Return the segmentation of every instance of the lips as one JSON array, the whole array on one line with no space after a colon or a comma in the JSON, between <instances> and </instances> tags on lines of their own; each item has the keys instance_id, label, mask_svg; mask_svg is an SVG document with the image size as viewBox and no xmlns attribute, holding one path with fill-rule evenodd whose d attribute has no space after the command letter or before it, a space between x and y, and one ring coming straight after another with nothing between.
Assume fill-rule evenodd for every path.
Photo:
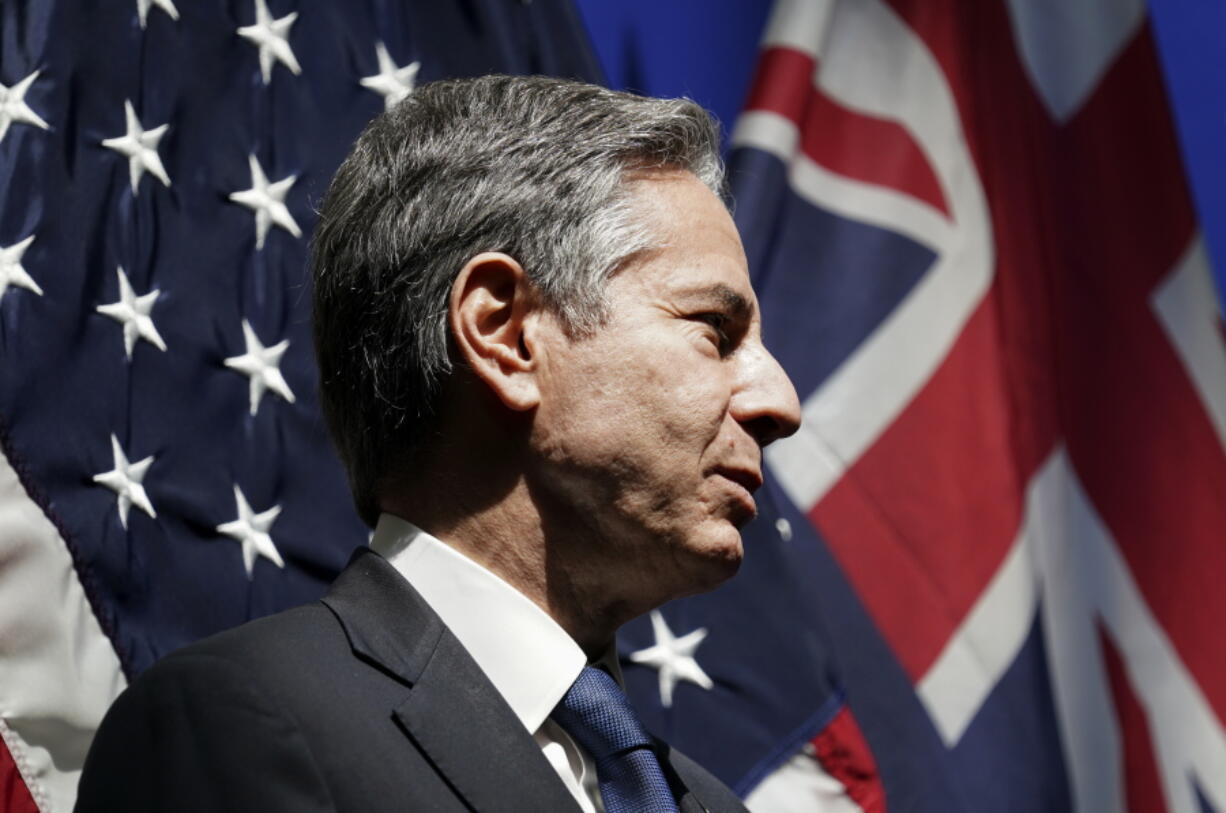
<instances>
[{"instance_id":1,"label":"lips","mask_svg":"<svg viewBox=\"0 0 1226 813\"><path fill-rule=\"evenodd\" d=\"M736 492L733 521L738 527L752 519L757 515L757 507L752 495L763 483L762 475L755 469L731 467L718 467L715 473L739 487L733 490Z\"/></svg>"},{"instance_id":2,"label":"lips","mask_svg":"<svg viewBox=\"0 0 1226 813\"><path fill-rule=\"evenodd\" d=\"M716 470L719 475L740 485L752 495L763 483L762 475L755 469L726 467L720 467Z\"/></svg>"}]
</instances>

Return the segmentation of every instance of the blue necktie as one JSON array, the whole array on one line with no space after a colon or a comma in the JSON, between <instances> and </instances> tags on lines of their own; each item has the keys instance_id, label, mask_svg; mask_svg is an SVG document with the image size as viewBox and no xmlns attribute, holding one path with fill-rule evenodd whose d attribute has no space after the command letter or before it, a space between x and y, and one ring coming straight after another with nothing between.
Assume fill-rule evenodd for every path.
<instances>
[{"instance_id":1,"label":"blue necktie","mask_svg":"<svg viewBox=\"0 0 1226 813\"><path fill-rule=\"evenodd\" d=\"M586 666L551 715L592 757L596 764L598 783L606 813L677 813L678 809L652 746L652 741L620 688L610 675L596 668Z\"/></svg>"}]
</instances>

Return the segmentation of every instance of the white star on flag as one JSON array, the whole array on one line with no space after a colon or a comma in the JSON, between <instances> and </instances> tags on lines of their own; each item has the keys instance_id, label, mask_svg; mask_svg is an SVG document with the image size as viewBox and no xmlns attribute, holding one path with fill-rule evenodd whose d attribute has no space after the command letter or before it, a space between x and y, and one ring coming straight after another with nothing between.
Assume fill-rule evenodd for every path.
<instances>
[{"instance_id":1,"label":"white star on flag","mask_svg":"<svg viewBox=\"0 0 1226 813\"><path fill-rule=\"evenodd\" d=\"M217 526L216 531L232 538L241 544L243 559L249 580L253 578L254 564L257 555L264 557L280 568L284 568L284 562L269 534L269 530L282 509L278 504L258 514L253 511L239 487L235 484L234 491L238 515L235 520Z\"/></svg>"},{"instance_id":2,"label":"white star on flag","mask_svg":"<svg viewBox=\"0 0 1226 813\"><path fill-rule=\"evenodd\" d=\"M389 109L412 93L421 62L415 61L404 67L399 67L392 59L384 43L380 41L376 43L376 52L379 68L378 73L360 79L361 85L382 95L385 103L385 109Z\"/></svg>"},{"instance_id":3,"label":"white star on flag","mask_svg":"<svg viewBox=\"0 0 1226 813\"><path fill-rule=\"evenodd\" d=\"M30 124L45 129L49 129L49 125L30 108L25 101L24 97L29 88L39 75L40 71L35 71L11 87L0 84L0 141L2 141L12 122Z\"/></svg>"},{"instance_id":4,"label":"white star on flag","mask_svg":"<svg viewBox=\"0 0 1226 813\"><path fill-rule=\"evenodd\" d=\"M302 232L284 202L285 196L296 180L296 174L270 184L255 155L249 155L249 163L252 180L252 188L228 195L230 200L251 209L255 213L257 250L262 250L270 224L276 224L289 232L296 238L301 237Z\"/></svg>"},{"instance_id":5,"label":"white star on flag","mask_svg":"<svg viewBox=\"0 0 1226 813\"><path fill-rule=\"evenodd\" d=\"M11 246L5 247L0 245L0 298L4 295L9 285L21 287L41 296L43 291L25 270L21 263L25 251L31 245L35 238L33 234Z\"/></svg>"},{"instance_id":6,"label":"white star on flag","mask_svg":"<svg viewBox=\"0 0 1226 813\"><path fill-rule=\"evenodd\" d=\"M149 342L162 351L166 351L166 345L156 328L150 313L161 292L155 289L142 296L136 296L122 267L117 268L120 293L120 299L114 303L97 306L96 310L122 324L124 343L127 358L131 360L133 350L137 339L141 338Z\"/></svg>"},{"instance_id":7,"label":"white star on flag","mask_svg":"<svg viewBox=\"0 0 1226 813\"><path fill-rule=\"evenodd\" d=\"M658 671L661 702L664 707L671 707L675 685L683 680L709 690L715 685L694 659L693 654L708 634L705 628L696 629L679 638L674 636L661 613L654 609L650 615L656 643L652 646L630 654L631 661L652 667Z\"/></svg>"},{"instance_id":8,"label":"white star on flag","mask_svg":"<svg viewBox=\"0 0 1226 813\"><path fill-rule=\"evenodd\" d=\"M127 132L122 136L102 140L102 145L128 157L131 188L134 195L138 193L139 182L144 172L148 171L160 180L167 188L172 184L157 153L157 145L168 129L168 123L148 130L143 129L129 100L125 100L124 104Z\"/></svg>"},{"instance_id":9,"label":"white star on flag","mask_svg":"<svg viewBox=\"0 0 1226 813\"><path fill-rule=\"evenodd\" d=\"M266 389L271 390L291 403L295 402L295 397L279 370L279 362L289 345L289 340L284 340L270 347L265 348L245 318L242 323L246 349L244 354L224 359L224 365L248 376L250 380L250 414L254 416Z\"/></svg>"},{"instance_id":10,"label":"white star on flag","mask_svg":"<svg viewBox=\"0 0 1226 813\"><path fill-rule=\"evenodd\" d=\"M155 458L150 456L134 463L129 462L117 438L112 433L113 470L95 475L93 481L107 487L117 495L117 506L122 527L126 530L130 506L134 505L152 518L156 518L156 513L143 487L143 478Z\"/></svg>"},{"instance_id":11,"label":"white star on flag","mask_svg":"<svg viewBox=\"0 0 1226 813\"><path fill-rule=\"evenodd\" d=\"M298 16L296 11L278 19L273 19L264 0L255 0L255 12L256 20L253 25L240 27L236 33L259 47L259 60L264 85L270 84L274 59L282 63L295 75L301 74L301 69L288 42L289 31Z\"/></svg>"},{"instance_id":12,"label":"white star on flag","mask_svg":"<svg viewBox=\"0 0 1226 813\"><path fill-rule=\"evenodd\" d=\"M137 0L137 7L140 24L142 29L146 28L147 16L152 5L162 9L173 20L177 21L179 17L178 11L174 5L172 0Z\"/></svg>"}]
</instances>

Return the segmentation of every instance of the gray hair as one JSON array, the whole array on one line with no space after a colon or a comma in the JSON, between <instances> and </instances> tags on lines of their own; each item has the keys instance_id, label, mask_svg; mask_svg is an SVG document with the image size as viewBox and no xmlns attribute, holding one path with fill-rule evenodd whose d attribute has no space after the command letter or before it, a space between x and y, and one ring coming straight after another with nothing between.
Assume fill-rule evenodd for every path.
<instances>
[{"instance_id":1,"label":"gray hair","mask_svg":"<svg viewBox=\"0 0 1226 813\"><path fill-rule=\"evenodd\" d=\"M632 256L654 245L649 225L636 219L629 193L631 179L639 173L660 170L688 170L718 195L724 195L718 128L709 114L691 100L646 98L586 84L543 77L489 76L427 83L369 124L331 182L313 239L314 326L322 405L334 440L346 466L359 515L372 526L378 515L378 490L383 479L401 473L435 421L442 382L453 370L447 318L450 289L459 270L476 254L498 250L518 260L543 301L575 338L590 334L605 318L604 286L608 278Z\"/></svg>"}]
</instances>

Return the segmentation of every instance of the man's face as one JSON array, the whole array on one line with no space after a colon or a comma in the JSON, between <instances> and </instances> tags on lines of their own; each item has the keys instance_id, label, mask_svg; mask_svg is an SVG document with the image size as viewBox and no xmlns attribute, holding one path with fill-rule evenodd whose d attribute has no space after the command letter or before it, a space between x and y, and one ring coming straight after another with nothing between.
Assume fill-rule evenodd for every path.
<instances>
[{"instance_id":1,"label":"man's face","mask_svg":"<svg viewBox=\"0 0 1226 813\"><path fill-rule=\"evenodd\" d=\"M753 493L761 483L761 446L796 430L800 410L792 383L761 342L759 314L739 236L722 203L690 173L660 174L635 186L636 204L662 246L629 264L607 283L610 319L592 336L572 341L551 317L545 317L537 353L541 398L534 421L533 446L543 462L543 475L533 486L547 523L556 521L554 531L572 535L566 544L588 546L569 560L580 563L566 577L580 589L621 591L627 604L649 607L676 596L709 589L735 573L743 554L739 529L757 513Z\"/></svg>"}]
</instances>

